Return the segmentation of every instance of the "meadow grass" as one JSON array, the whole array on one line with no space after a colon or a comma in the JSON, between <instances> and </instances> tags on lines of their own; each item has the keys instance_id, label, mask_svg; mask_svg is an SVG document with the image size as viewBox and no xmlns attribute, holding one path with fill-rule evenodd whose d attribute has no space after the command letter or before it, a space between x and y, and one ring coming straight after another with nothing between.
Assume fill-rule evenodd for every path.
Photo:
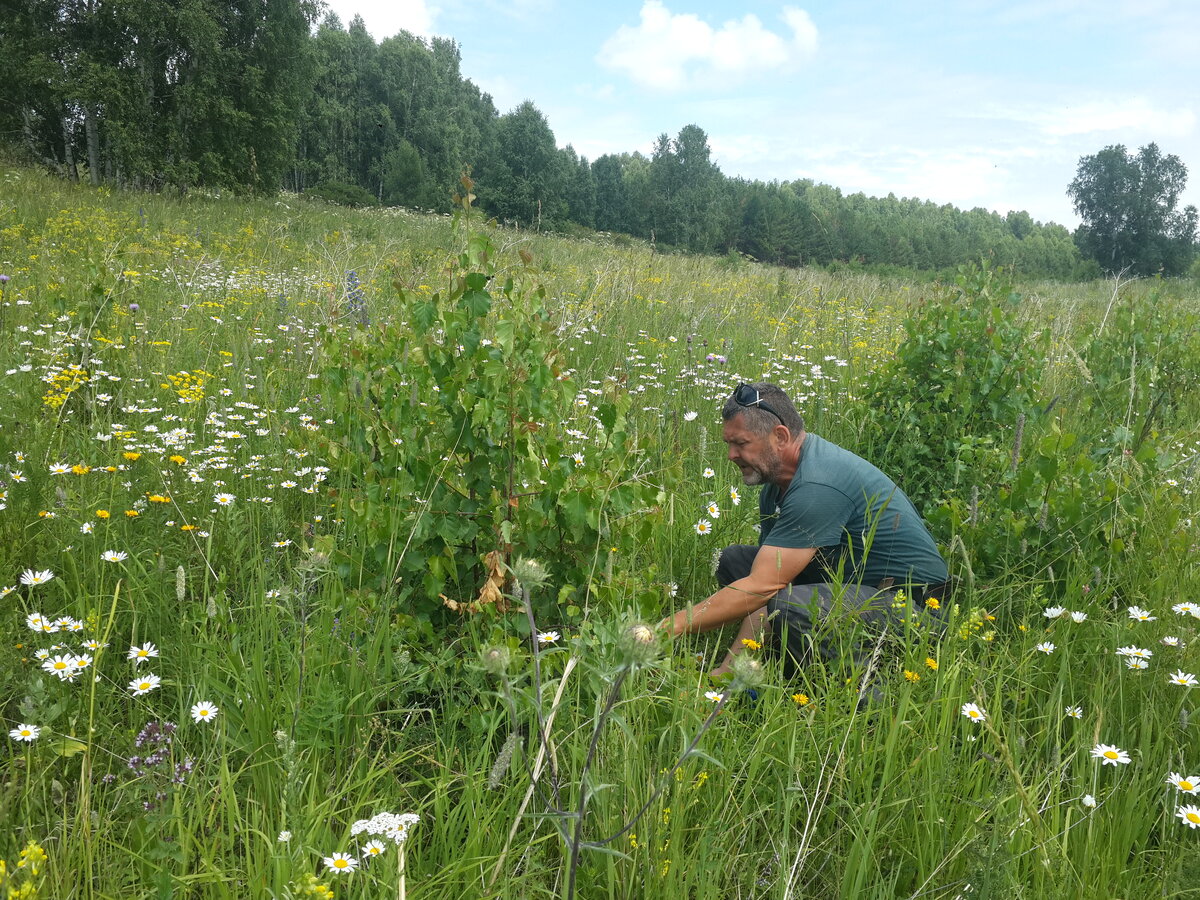
<instances>
[{"instance_id":1,"label":"meadow grass","mask_svg":"<svg viewBox=\"0 0 1200 900\"><path fill-rule=\"evenodd\" d=\"M1045 401L1058 397L1054 420L1029 424L1024 459L1117 498L1094 509L1076 491L1052 509L1001 519L1003 485L974 499L994 524L940 534L953 570L965 579L942 637L914 624L877 641L868 673L849 663L814 664L790 684L770 665L755 690L712 684L706 675L730 634L631 644L630 627L709 593L713 550L754 539L756 500L724 462L718 406L740 380L774 380L792 392L812 429L853 449L877 446L861 404L869 377L904 340L903 320L939 286L658 253L640 243L601 234L587 241L474 226L497 245L498 278L518 269L543 284L581 407L562 410L563 424L588 423L590 390L627 396L642 478L661 493L647 538L578 549L595 560L593 577L560 604L556 572L530 589L543 620L491 608L427 627L345 567L355 538L349 461L330 454L339 423L323 375L331 336L390 318L398 287L418 298L446 290L466 237L449 219L391 211L350 211L291 199L172 198L84 189L8 165L0 208L0 409L0 634L0 709L11 735L0 761L2 887L23 898L328 896L676 898L1200 896L1200 757L1191 674L1197 672L1196 395L1173 396L1150 418L1158 463L1118 449L1068 471L1060 435L1103 448L1117 425L1133 434L1148 415L1135 385L1167 378L1141 332L1119 332L1116 310L1153 303L1194 312L1200 296L1188 283L1026 285L1021 315L1053 329ZM1115 395L1129 399L1114 419L1088 393L1101 376L1083 361L1102 324L1118 346L1137 346ZM358 823L384 811L420 815L370 853ZM1069 549L1029 565L1040 519L1065 523ZM1082 541L1085 530L1110 542L1103 566ZM848 643L862 636L835 620L829 634ZM577 447L595 460L599 450L582 432ZM880 696L860 703L868 677ZM1007 459L1010 432L992 448Z\"/></svg>"}]
</instances>

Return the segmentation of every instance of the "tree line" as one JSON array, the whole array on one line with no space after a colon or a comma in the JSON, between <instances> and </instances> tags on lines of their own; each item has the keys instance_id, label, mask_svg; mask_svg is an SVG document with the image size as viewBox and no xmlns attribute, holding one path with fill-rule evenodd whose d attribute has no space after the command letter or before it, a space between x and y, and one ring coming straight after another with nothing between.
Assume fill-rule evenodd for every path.
<instances>
[{"instance_id":1,"label":"tree line","mask_svg":"<svg viewBox=\"0 0 1200 900\"><path fill-rule=\"evenodd\" d=\"M829 265L937 272L986 256L1031 277L1080 278L1101 270L1079 251L1079 240L1059 224L1035 222L1027 212L997 213L898 197L870 197L807 180L765 182L726 177L713 162L706 133L696 124L657 139L651 153L608 154L591 161L558 144L545 116L529 100L501 115L491 97L462 75L459 45L446 38L422 39L404 32L376 43L358 16L346 27L311 0L0 0L0 79L9 95L0 102L0 139L67 177L152 189L230 188L261 193L287 189L352 203L380 203L446 211L463 171L471 171L481 206L501 221L532 228L615 232L653 241L658 248L744 256L781 265Z\"/></svg>"}]
</instances>

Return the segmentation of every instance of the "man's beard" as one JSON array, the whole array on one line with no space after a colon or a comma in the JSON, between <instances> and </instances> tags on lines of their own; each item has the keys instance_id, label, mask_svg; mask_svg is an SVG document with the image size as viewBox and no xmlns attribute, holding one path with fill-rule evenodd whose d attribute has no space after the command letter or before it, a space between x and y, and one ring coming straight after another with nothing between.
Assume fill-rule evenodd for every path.
<instances>
[{"instance_id":1,"label":"man's beard","mask_svg":"<svg viewBox=\"0 0 1200 900\"><path fill-rule=\"evenodd\" d=\"M773 483L781 468L781 460L778 454L773 454L770 458L764 459L761 466L747 466L748 471L744 469L742 473L744 482L748 486L753 486Z\"/></svg>"}]
</instances>

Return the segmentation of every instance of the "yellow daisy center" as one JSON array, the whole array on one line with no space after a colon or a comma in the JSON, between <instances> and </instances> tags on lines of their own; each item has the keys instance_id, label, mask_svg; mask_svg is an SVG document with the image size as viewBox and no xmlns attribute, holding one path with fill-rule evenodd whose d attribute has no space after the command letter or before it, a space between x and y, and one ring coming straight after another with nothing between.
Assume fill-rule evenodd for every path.
<instances>
[{"instance_id":1,"label":"yellow daisy center","mask_svg":"<svg viewBox=\"0 0 1200 900\"><path fill-rule=\"evenodd\" d=\"M1193 812L1186 813L1186 817L1188 821L1194 824L1200 824L1200 814Z\"/></svg>"},{"instance_id":2,"label":"yellow daisy center","mask_svg":"<svg viewBox=\"0 0 1200 900\"><path fill-rule=\"evenodd\" d=\"M1115 760L1120 756L1116 751L1108 750L1103 753L1106 758Z\"/></svg>"},{"instance_id":3,"label":"yellow daisy center","mask_svg":"<svg viewBox=\"0 0 1200 900\"><path fill-rule=\"evenodd\" d=\"M1190 791L1194 790L1194 786L1192 782L1185 780L1181 779L1178 784L1179 788L1184 791Z\"/></svg>"},{"instance_id":4,"label":"yellow daisy center","mask_svg":"<svg viewBox=\"0 0 1200 900\"><path fill-rule=\"evenodd\" d=\"M334 868L345 868L348 864L346 860L342 859L336 859L334 862Z\"/></svg>"}]
</instances>

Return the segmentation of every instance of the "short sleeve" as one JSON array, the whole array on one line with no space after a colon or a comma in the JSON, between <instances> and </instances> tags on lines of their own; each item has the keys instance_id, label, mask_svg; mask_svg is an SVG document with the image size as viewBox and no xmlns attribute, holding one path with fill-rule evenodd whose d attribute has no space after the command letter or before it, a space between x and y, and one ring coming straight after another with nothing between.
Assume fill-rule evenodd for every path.
<instances>
[{"instance_id":1,"label":"short sleeve","mask_svg":"<svg viewBox=\"0 0 1200 900\"><path fill-rule=\"evenodd\" d=\"M811 483L798 486L794 494L790 491L785 496L779 516L770 532L770 543L775 546L790 548L823 548L841 544L845 537L845 529L853 514L853 503L840 491L825 484Z\"/></svg>"}]
</instances>

